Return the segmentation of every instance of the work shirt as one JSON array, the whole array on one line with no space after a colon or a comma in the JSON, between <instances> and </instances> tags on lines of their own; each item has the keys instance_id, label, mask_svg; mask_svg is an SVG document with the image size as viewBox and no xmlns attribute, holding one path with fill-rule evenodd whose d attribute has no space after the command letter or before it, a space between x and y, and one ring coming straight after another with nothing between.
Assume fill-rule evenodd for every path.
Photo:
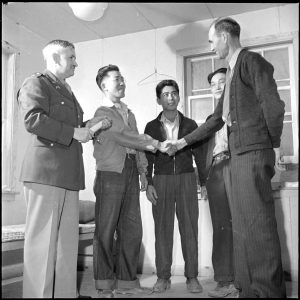
<instances>
[{"instance_id":1,"label":"work shirt","mask_svg":"<svg viewBox=\"0 0 300 300\"><path fill-rule=\"evenodd\" d=\"M166 118L166 116L162 113L160 121L161 121L165 130L167 137L168 140L176 140L178 139L179 123L179 118L178 111L175 118L175 119L173 122Z\"/></svg>"},{"instance_id":2,"label":"work shirt","mask_svg":"<svg viewBox=\"0 0 300 300\"><path fill-rule=\"evenodd\" d=\"M124 123L128 126L130 126L128 120L128 107L124 102L120 101L120 103L114 103L114 105L122 117L124 121ZM131 154L136 154L136 150L131 148L127 148L126 146L126 153Z\"/></svg>"}]
</instances>

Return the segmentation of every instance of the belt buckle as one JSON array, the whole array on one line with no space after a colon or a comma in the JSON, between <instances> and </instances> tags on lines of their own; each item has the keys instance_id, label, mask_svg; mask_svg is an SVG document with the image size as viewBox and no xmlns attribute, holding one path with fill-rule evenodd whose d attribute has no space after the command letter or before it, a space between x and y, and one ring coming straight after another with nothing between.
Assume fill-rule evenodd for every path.
<instances>
[{"instance_id":1,"label":"belt buckle","mask_svg":"<svg viewBox=\"0 0 300 300\"><path fill-rule=\"evenodd\" d=\"M134 154L132 153L126 153L127 158L132 159L133 161L134 157Z\"/></svg>"},{"instance_id":2,"label":"belt buckle","mask_svg":"<svg viewBox=\"0 0 300 300\"><path fill-rule=\"evenodd\" d=\"M229 152L222 152L218 154L213 158L217 161L221 161L227 159L231 158L229 157L231 156L227 153Z\"/></svg>"}]
</instances>

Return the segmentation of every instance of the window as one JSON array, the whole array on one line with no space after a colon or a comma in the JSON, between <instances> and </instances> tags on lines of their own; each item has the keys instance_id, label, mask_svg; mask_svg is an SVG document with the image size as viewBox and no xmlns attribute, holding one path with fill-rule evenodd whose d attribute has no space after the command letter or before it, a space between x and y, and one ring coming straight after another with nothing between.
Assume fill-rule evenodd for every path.
<instances>
[{"instance_id":1,"label":"window","mask_svg":"<svg viewBox=\"0 0 300 300\"><path fill-rule=\"evenodd\" d=\"M285 108L284 125L281 140L281 151L284 157L285 163L298 163L298 122L295 75L293 53L293 45L291 42L278 45L248 47L248 49L259 53L274 66L274 78L276 81L280 97L285 103ZM199 125L205 122L206 118L214 111L216 104L212 96L207 79L207 75L218 68L227 67L227 61L217 59L215 55L210 54L186 57L185 62L186 110L189 117L195 120Z\"/></svg>"},{"instance_id":2,"label":"window","mask_svg":"<svg viewBox=\"0 0 300 300\"><path fill-rule=\"evenodd\" d=\"M15 167L15 151L16 147L14 145L14 131L16 127L17 116L16 115L15 84L15 74L17 58L17 50L6 42L2 42L2 154L2 192L10 193L11 192L15 192L15 182L16 182L14 173Z\"/></svg>"}]
</instances>

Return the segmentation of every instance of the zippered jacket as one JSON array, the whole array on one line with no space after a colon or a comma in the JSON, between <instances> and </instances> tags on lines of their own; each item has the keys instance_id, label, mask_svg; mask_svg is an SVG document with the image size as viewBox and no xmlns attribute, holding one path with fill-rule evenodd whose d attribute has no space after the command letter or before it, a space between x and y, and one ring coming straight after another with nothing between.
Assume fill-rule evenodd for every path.
<instances>
[{"instance_id":1,"label":"zippered jacket","mask_svg":"<svg viewBox=\"0 0 300 300\"><path fill-rule=\"evenodd\" d=\"M202 172L199 167L201 158L205 160L205 156L201 154L202 150L201 143L196 143L191 146L188 146L177 152L174 156L170 156L166 153L158 151L155 153L145 151L148 162L147 175L148 184L153 185L153 174L160 175L173 175L178 174L195 172L193 164L193 155L194 157L198 173ZM158 140L161 142L165 141L167 137L165 130L161 121L160 122L162 111L157 118L147 123L144 133L150 135L154 139ZM198 127L195 121L186 117L179 111L179 124L178 139L179 139L196 129Z\"/></svg>"}]
</instances>

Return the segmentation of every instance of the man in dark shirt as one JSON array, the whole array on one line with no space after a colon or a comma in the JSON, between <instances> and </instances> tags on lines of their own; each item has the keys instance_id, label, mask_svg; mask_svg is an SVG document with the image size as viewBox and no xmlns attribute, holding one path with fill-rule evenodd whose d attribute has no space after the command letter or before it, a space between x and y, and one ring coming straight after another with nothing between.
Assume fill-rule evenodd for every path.
<instances>
[{"instance_id":1,"label":"man in dark shirt","mask_svg":"<svg viewBox=\"0 0 300 300\"><path fill-rule=\"evenodd\" d=\"M205 164L200 166L204 173L204 178L200 178L201 188L201 195L204 199L208 198L212 223L213 229L213 238L212 261L214 272L214 279L218 285L212 290L208 292L208 296L220 298L236 296L238 292L234 285L233 243L232 230L232 223L229 203L230 175L229 166L230 156L228 147L227 130L227 126L223 126L218 132L204 140L201 147L204 147L205 159L201 160ZM221 68L216 70L208 75L208 80L214 100L218 102L220 99L224 90L226 79L226 74L227 68Z\"/></svg>"},{"instance_id":2,"label":"man in dark shirt","mask_svg":"<svg viewBox=\"0 0 300 300\"><path fill-rule=\"evenodd\" d=\"M202 292L202 288L197 278L198 272L198 206L196 177L193 165L193 154L194 154L199 173L200 148L195 145L192 147L188 147L172 156L159 152L154 153L146 152L148 163L147 176L148 182L147 197L153 204L152 209L155 226L155 238L156 266L158 279L154 286L154 292L163 292L170 287L171 283L170 279L171 273L173 241L174 221L175 211L177 216L182 246L183 255L185 262L185 270L184 274L187 278L187 288L189 292L196 293ZM163 80L156 86L157 103L163 107L163 111L153 120L146 125L145 132L153 138L162 142L166 140L175 140L191 132L198 127L196 122L186 117L176 109L180 100L178 84L172 80ZM154 169L154 176L152 179L153 167Z\"/></svg>"}]
</instances>

